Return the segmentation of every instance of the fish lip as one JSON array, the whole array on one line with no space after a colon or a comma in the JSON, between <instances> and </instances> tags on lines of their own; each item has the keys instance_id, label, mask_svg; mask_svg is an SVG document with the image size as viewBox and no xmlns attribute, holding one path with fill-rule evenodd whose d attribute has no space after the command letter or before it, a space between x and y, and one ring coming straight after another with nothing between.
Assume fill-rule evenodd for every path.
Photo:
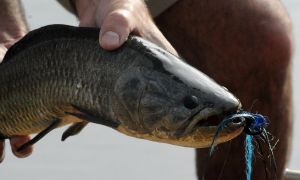
<instances>
[{"instance_id":1,"label":"fish lip","mask_svg":"<svg viewBox=\"0 0 300 180\"><path fill-rule=\"evenodd\" d=\"M191 116L184 120L187 123L185 123L175 132L170 135L174 135L176 137L180 137L184 136L188 134L194 130L194 128L198 122L210 116L210 113L214 111L212 111L207 113L207 111L211 110L215 110L213 108L209 107L200 107L192 113ZM214 115L213 113L212 115Z\"/></svg>"},{"instance_id":2,"label":"fish lip","mask_svg":"<svg viewBox=\"0 0 300 180\"><path fill-rule=\"evenodd\" d=\"M200 108L197 110L187 119L188 125L184 124L182 128L177 132L174 134L178 137L180 137L185 136L199 128L203 128L207 127L199 124L199 123L203 121L203 123L207 122L207 119L208 121L210 117L216 116L220 116L219 121L220 124L222 121L227 115L238 112L241 107L242 107L240 102L236 107L226 111L227 112L224 112L220 110L218 110L212 107L206 107ZM240 128L244 126L244 123L240 122L241 123L229 123L227 126L227 127L232 129L236 129ZM211 126L206 126L209 128L214 127L218 127L218 125L215 125Z\"/></svg>"}]
</instances>

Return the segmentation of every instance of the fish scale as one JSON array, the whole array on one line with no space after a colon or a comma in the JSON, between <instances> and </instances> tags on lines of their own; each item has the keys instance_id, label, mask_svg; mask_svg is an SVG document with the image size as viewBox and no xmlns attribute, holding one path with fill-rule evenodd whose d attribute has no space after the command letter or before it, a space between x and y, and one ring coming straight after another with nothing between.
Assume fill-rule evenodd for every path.
<instances>
[{"instance_id":1,"label":"fish scale","mask_svg":"<svg viewBox=\"0 0 300 180\"><path fill-rule=\"evenodd\" d=\"M223 115L241 108L240 101L226 89L219 85L207 76L172 54L154 44L136 36L130 36L123 46L113 51L106 51L99 46L99 28L74 27L63 25L50 25L31 32L14 45L8 50L0 67L0 138L8 138L14 135L24 135L40 133L30 141L18 149L21 150L33 144L52 130L60 126L73 123L63 134L62 140L79 133L82 128L89 122L100 124L110 127L120 132L134 137L183 146L202 148L208 146L213 137L216 125L202 122L214 115ZM243 126L239 124L231 126L222 133L216 143L225 142L241 134Z\"/></svg>"},{"instance_id":2,"label":"fish scale","mask_svg":"<svg viewBox=\"0 0 300 180\"><path fill-rule=\"evenodd\" d=\"M101 85L107 88L113 88L112 78L107 78L115 72L110 71L114 67L108 67L116 64L107 63L103 60L99 59L101 56L101 51L99 51L98 42L94 41L80 41L80 43L72 43L79 40L69 39L64 39L42 42L30 48L25 51L21 51L19 56L14 57L0 67L0 83L11 88L1 89L0 93L7 95L1 98L0 107L6 107L0 117L1 127L0 133L7 136L16 135L21 135L29 133L37 133L44 129L51 123L51 114L58 116L53 110L58 104L74 104L80 102L85 107L100 112L108 108L100 108L108 100L101 101L101 105L95 102L100 93L102 97L106 97L107 92L96 92L92 89L102 90ZM77 52L69 53L73 49L78 49L77 45L91 47L88 53L87 51L79 56ZM99 82L98 77L102 77L100 87L96 87ZM31 54L37 54L36 58L30 60ZM81 88L76 87L81 80L83 84ZM81 57L84 59L66 57L72 55L75 57ZM93 65L97 65L97 69L92 69ZM48 106L48 111L41 107ZM90 69L93 73L91 74L87 73ZM62 125L66 124L71 122L63 122ZM33 113L37 111L41 114ZM6 119L10 117L15 119ZM51 52L47 51L51 48ZM48 47L55 46L55 48ZM60 113L63 114L62 110ZM50 71L45 71L47 69Z\"/></svg>"}]
</instances>

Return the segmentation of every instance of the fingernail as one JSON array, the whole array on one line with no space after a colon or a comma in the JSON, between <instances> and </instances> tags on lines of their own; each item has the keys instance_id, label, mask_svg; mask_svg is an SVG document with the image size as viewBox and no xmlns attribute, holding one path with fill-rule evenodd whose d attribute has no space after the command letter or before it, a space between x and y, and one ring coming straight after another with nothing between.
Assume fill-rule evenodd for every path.
<instances>
[{"instance_id":1,"label":"fingernail","mask_svg":"<svg viewBox=\"0 0 300 180\"><path fill-rule=\"evenodd\" d=\"M120 41L120 38L118 34L114 32L110 31L108 31L104 33L102 37L102 44L104 44L106 46L118 46Z\"/></svg>"}]
</instances>

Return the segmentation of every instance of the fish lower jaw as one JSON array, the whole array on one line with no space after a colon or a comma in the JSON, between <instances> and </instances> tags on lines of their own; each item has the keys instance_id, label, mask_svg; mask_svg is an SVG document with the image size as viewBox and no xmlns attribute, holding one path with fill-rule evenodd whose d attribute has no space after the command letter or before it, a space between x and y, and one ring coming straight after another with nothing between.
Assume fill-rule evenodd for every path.
<instances>
[{"instance_id":1,"label":"fish lower jaw","mask_svg":"<svg viewBox=\"0 0 300 180\"><path fill-rule=\"evenodd\" d=\"M165 133L157 131L152 131L154 132L144 134L140 134L127 128L123 126L120 126L116 129L120 132L129 136L148 140L158 142L186 147L197 148L206 148L210 146L217 130L217 126L198 127L198 128L191 133L188 134L181 137L175 137L168 135ZM243 132L243 127L238 127L240 128L224 128L220 133L216 139L215 141L215 145L222 143L224 143L233 139L239 135Z\"/></svg>"},{"instance_id":2,"label":"fish lower jaw","mask_svg":"<svg viewBox=\"0 0 300 180\"><path fill-rule=\"evenodd\" d=\"M206 148L211 146L216 133L218 128L218 126L206 126L202 127L198 127L193 133L180 138L182 142L182 146L197 148ZM215 141L214 145L216 145L227 142L235 138L241 134L242 133L244 128L242 127L233 128L225 127L218 135Z\"/></svg>"}]
</instances>

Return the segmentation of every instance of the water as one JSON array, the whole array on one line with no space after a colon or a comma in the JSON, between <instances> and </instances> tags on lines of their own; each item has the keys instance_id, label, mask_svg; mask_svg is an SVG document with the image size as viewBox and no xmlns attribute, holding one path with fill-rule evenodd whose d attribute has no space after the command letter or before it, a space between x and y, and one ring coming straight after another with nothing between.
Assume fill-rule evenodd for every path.
<instances>
[{"instance_id":1,"label":"water","mask_svg":"<svg viewBox=\"0 0 300 180\"><path fill-rule=\"evenodd\" d=\"M21 176L24 179L41 179L45 180L62 179L70 179L74 180L85 179L91 180L102 179L109 179L154 180L152 179L192 180L196 180L195 161L194 149L185 148L141 140L125 136L103 126L93 125L85 128L81 134L75 137L71 137L62 143L60 139L64 129L58 129L46 136L44 140L36 144L34 154L28 158L20 160L14 157L7 147L6 159L4 163L0 165L0 180L19 180ZM22 0L25 4L26 14L31 30L49 24L61 24L78 25L77 20L69 13L64 10L53 0ZM300 61L294 61L293 71L294 79L295 115L295 129L300 129L300 121L299 123L300 111L300 82L296 80L300 75ZM300 0L284 0L285 3L294 21L296 35L300 34ZM300 133L295 130L292 156L289 167L300 170L300 151L300 145L299 141ZM298 59L300 55L299 40L297 44L296 54L294 59Z\"/></svg>"}]
</instances>

